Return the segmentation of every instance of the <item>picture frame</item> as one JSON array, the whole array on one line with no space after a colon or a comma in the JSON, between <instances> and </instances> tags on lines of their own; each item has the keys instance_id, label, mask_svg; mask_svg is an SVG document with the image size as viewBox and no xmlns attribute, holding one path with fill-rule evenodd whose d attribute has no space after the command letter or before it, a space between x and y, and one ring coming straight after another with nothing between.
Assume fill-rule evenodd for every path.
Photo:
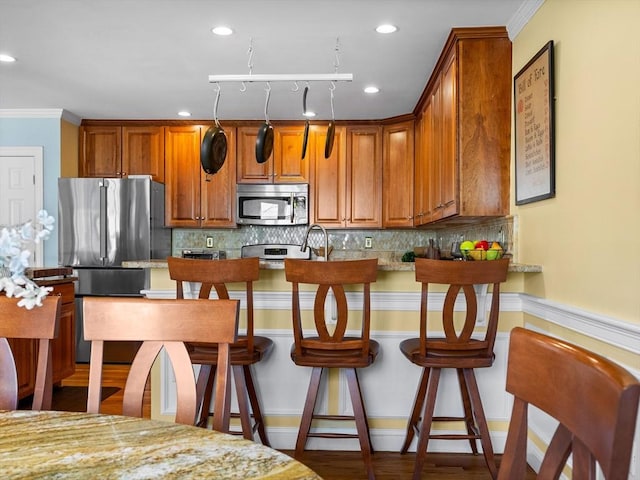
<instances>
[{"instance_id":1,"label":"picture frame","mask_svg":"<svg viewBox=\"0 0 640 480\"><path fill-rule=\"evenodd\" d=\"M555 197L555 169L554 104L554 43L551 39L514 77L515 163L515 205L522 205Z\"/></svg>"}]
</instances>

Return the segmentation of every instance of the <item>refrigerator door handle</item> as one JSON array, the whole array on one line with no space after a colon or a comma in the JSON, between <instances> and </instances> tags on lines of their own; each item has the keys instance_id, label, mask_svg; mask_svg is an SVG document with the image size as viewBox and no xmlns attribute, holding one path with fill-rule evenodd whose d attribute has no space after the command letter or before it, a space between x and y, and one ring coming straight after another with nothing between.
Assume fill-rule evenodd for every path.
<instances>
[{"instance_id":1,"label":"refrigerator door handle","mask_svg":"<svg viewBox=\"0 0 640 480\"><path fill-rule=\"evenodd\" d=\"M104 181L99 182L100 192L100 224L99 247L100 251L99 252L100 258L104 264L104 262L107 256L107 208L107 194L108 184Z\"/></svg>"}]
</instances>

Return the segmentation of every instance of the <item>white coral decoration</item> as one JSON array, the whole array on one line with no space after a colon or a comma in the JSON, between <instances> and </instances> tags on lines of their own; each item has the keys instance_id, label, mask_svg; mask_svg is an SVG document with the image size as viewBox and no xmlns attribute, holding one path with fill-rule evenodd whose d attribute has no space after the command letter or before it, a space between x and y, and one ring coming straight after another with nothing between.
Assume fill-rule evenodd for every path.
<instances>
[{"instance_id":1,"label":"white coral decoration","mask_svg":"<svg viewBox=\"0 0 640 480\"><path fill-rule=\"evenodd\" d=\"M4 290L7 297L19 297L18 306L23 306L28 309L42 305L42 299L53 289L49 287L40 287L26 276L25 269L29 267L30 247L49 237L54 225L55 219L48 214L46 210L41 210L37 216L37 226L33 225L32 221L28 221L22 224L13 226L4 226L0 231L0 292Z\"/></svg>"}]
</instances>

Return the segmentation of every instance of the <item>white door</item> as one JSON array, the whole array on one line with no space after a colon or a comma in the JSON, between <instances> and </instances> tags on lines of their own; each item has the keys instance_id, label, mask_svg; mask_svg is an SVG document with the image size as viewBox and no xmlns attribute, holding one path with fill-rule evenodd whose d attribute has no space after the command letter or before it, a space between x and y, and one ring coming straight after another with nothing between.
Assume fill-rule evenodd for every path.
<instances>
[{"instance_id":1,"label":"white door","mask_svg":"<svg viewBox=\"0 0 640 480\"><path fill-rule=\"evenodd\" d=\"M12 225L36 219L37 212L43 208L43 147L0 147L0 225ZM38 245L30 262L31 266L43 264L43 252L40 244Z\"/></svg>"}]
</instances>

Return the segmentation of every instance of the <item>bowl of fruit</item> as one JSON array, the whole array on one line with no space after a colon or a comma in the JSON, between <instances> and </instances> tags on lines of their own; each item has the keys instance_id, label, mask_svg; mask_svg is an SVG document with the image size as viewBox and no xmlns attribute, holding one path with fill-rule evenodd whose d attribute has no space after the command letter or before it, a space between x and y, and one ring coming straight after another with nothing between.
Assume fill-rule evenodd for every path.
<instances>
[{"instance_id":1,"label":"bowl of fruit","mask_svg":"<svg viewBox=\"0 0 640 480\"><path fill-rule=\"evenodd\" d=\"M486 240L472 241L467 240L460 244L460 250L464 260L474 260L478 261L485 260L496 260L501 258L504 254L504 248L497 242L490 242Z\"/></svg>"}]
</instances>

